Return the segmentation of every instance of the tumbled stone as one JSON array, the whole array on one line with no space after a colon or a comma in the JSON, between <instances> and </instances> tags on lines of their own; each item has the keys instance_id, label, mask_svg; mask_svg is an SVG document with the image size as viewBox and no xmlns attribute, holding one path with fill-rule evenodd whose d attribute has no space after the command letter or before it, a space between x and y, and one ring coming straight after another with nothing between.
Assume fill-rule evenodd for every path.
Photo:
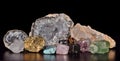
<instances>
[{"instance_id":1,"label":"tumbled stone","mask_svg":"<svg viewBox=\"0 0 120 61\"><path fill-rule=\"evenodd\" d=\"M83 39L77 42L80 46L80 51L83 52L89 51L90 41L89 39Z\"/></svg>"},{"instance_id":2,"label":"tumbled stone","mask_svg":"<svg viewBox=\"0 0 120 61\"><path fill-rule=\"evenodd\" d=\"M18 29L14 30L9 30L4 36L3 40L5 47L12 51L14 53L19 53L23 51L24 49L24 40L27 36L28 37L26 33L24 31L20 30L16 30Z\"/></svg>"},{"instance_id":3,"label":"tumbled stone","mask_svg":"<svg viewBox=\"0 0 120 61\"><path fill-rule=\"evenodd\" d=\"M93 42L90 46L90 52L92 53L96 53L103 54L109 52L109 47L110 45L108 41L102 40L97 41Z\"/></svg>"},{"instance_id":4,"label":"tumbled stone","mask_svg":"<svg viewBox=\"0 0 120 61\"><path fill-rule=\"evenodd\" d=\"M69 48L69 46L60 44L57 45L56 54L68 54Z\"/></svg>"},{"instance_id":5,"label":"tumbled stone","mask_svg":"<svg viewBox=\"0 0 120 61\"><path fill-rule=\"evenodd\" d=\"M92 42L99 40L105 40L109 42L110 43L110 47L108 48L112 48L116 46L116 42L113 40L115 39L113 39L109 36L105 34L95 30L96 29L93 29L89 26L85 26L78 23L71 29L70 28L70 32L72 39L73 37L76 41L80 41L82 39L90 39L91 43Z\"/></svg>"},{"instance_id":6,"label":"tumbled stone","mask_svg":"<svg viewBox=\"0 0 120 61\"><path fill-rule=\"evenodd\" d=\"M55 54L56 50L56 46L46 46L46 47L43 52L45 54Z\"/></svg>"},{"instance_id":7,"label":"tumbled stone","mask_svg":"<svg viewBox=\"0 0 120 61\"><path fill-rule=\"evenodd\" d=\"M70 34L70 28L73 27L73 23L74 25L73 21L69 18L70 17L65 14L61 13L62 14L50 14L44 17L38 19L32 24L31 29L31 33L30 31L29 36L40 36L44 37L45 41L45 45L54 45L58 43L60 39L61 40L68 40L69 35L70 36L69 32Z\"/></svg>"},{"instance_id":8,"label":"tumbled stone","mask_svg":"<svg viewBox=\"0 0 120 61\"><path fill-rule=\"evenodd\" d=\"M43 38L39 36L29 36L31 37L27 37L24 42L25 51L26 50L28 50L30 52L38 52L43 49L43 48L45 44L45 42Z\"/></svg>"},{"instance_id":9,"label":"tumbled stone","mask_svg":"<svg viewBox=\"0 0 120 61\"><path fill-rule=\"evenodd\" d=\"M71 44L69 45L70 49L69 47L69 53L72 54L76 54L80 53L80 45L76 44Z\"/></svg>"}]
</instances>

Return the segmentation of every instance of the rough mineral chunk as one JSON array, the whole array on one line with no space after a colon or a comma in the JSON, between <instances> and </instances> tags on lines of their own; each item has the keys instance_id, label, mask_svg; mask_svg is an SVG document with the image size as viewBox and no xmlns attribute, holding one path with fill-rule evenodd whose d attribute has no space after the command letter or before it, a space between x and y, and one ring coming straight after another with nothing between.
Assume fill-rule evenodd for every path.
<instances>
[{"instance_id":1,"label":"rough mineral chunk","mask_svg":"<svg viewBox=\"0 0 120 61\"><path fill-rule=\"evenodd\" d=\"M68 54L69 48L70 47L66 45L58 44L57 47L56 54Z\"/></svg>"},{"instance_id":2,"label":"rough mineral chunk","mask_svg":"<svg viewBox=\"0 0 120 61\"><path fill-rule=\"evenodd\" d=\"M69 18L70 17L65 14L61 13L62 14L50 14L44 17L38 19L32 24L31 28L31 32L28 34L31 36L40 36L44 37L45 41L45 44L48 45L54 45L58 43L60 39L61 40L67 40L70 35L70 28L73 27L74 24L73 21Z\"/></svg>"},{"instance_id":3,"label":"rough mineral chunk","mask_svg":"<svg viewBox=\"0 0 120 61\"><path fill-rule=\"evenodd\" d=\"M43 48L45 44L45 42L43 38L39 36L32 36L34 37L31 36L27 38L26 38L24 42L24 45L25 49L31 52L39 52L42 48L43 50Z\"/></svg>"},{"instance_id":4,"label":"rough mineral chunk","mask_svg":"<svg viewBox=\"0 0 120 61\"><path fill-rule=\"evenodd\" d=\"M97 41L93 42L90 46L90 52L92 53L96 53L103 54L109 52L109 47L110 45L108 41L102 40Z\"/></svg>"},{"instance_id":5,"label":"rough mineral chunk","mask_svg":"<svg viewBox=\"0 0 120 61\"><path fill-rule=\"evenodd\" d=\"M91 40L87 39L83 40L85 39L81 40L77 42L80 46L80 51L83 52L89 51L90 41Z\"/></svg>"},{"instance_id":6,"label":"rough mineral chunk","mask_svg":"<svg viewBox=\"0 0 120 61\"><path fill-rule=\"evenodd\" d=\"M77 41L79 41L81 39L89 39L93 42L99 40L105 40L109 42L110 43L110 47L108 48L112 48L115 47L116 44L114 40L109 36L100 32L93 29L89 26L84 26L78 23L70 30L71 37L75 39Z\"/></svg>"},{"instance_id":7,"label":"rough mineral chunk","mask_svg":"<svg viewBox=\"0 0 120 61\"><path fill-rule=\"evenodd\" d=\"M27 36L28 37L26 33L21 30L9 30L5 35L3 39L4 44L6 48L7 48L13 52L15 53L19 53L23 51L24 49L24 40Z\"/></svg>"},{"instance_id":8,"label":"rough mineral chunk","mask_svg":"<svg viewBox=\"0 0 120 61\"><path fill-rule=\"evenodd\" d=\"M76 54L80 53L80 45L76 44L70 44L69 47L70 47L69 52L71 54Z\"/></svg>"},{"instance_id":9,"label":"rough mineral chunk","mask_svg":"<svg viewBox=\"0 0 120 61\"><path fill-rule=\"evenodd\" d=\"M46 46L46 47L43 52L45 54L55 54L56 50L56 46Z\"/></svg>"}]
</instances>

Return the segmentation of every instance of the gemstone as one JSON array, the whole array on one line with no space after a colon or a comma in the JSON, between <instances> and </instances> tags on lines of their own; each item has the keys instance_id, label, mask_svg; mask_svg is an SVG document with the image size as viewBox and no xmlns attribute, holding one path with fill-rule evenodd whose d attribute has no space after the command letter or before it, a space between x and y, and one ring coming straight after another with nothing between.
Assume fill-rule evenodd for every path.
<instances>
[{"instance_id":1,"label":"gemstone","mask_svg":"<svg viewBox=\"0 0 120 61\"><path fill-rule=\"evenodd\" d=\"M56 46L46 46L46 47L43 52L45 54L55 54L56 50Z\"/></svg>"},{"instance_id":2,"label":"gemstone","mask_svg":"<svg viewBox=\"0 0 120 61\"><path fill-rule=\"evenodd\" d=\"M110 45L108 41L102 40L97 41L93 42L90 46L90 52L92 53L96 53L103 54L109 52L109 47Z\"/></svg>"},{"instance_id":3,"label":"gemstone","mask_svg":"<svg viewBox=\"0 0 120 61\"><path fill-rule=\"evenodd\" d=\"M70 47L69 52L71 54L76 54L80 53L80 45L76 44L70 44L69 47Z\"/></svg>"},{"instance_id":4,"label":"gemstone","mask_svg":"<svg viewBox=\"0 0 120 61\"><path fill-rule=\"evenodd\" d=\"M72 28L74 23L73 22L70 18L70 17L65 14L61 13L62 14L50 14L44 17L38 19L32 24L30 34L29 32L29 36L40 36L44 37L45 41L45 45L54 45L59 43L59 40L67 40L70 35L70 31L69 33L70 29L71 28Z\"/></svg>"},{"instance_id":5,"label":"gemstone","mask_svg":"<svg viewBox=\"0 0 120 61\"><path fill-rule=\"evenodd\" d=\"M80 41L82 39L90 39L91 43L92 42L99 40L105 40L109 42L110 43L110 47L108 48L112 48L116 46L116 43L114 39L113 39L109 36L105 34L95 30L96 29L92 29L90 26L86 26L79 24L81 23L77 23L75 26L70 29L70 33L71 37L75 39L76 41Z\"/></svg>"},{"instance_id":6,"label":"gemstone","mask_svg":"<svg viewBox=\"0 0 120 61\"><path fill-rule=\"evenodd\" d=\"M25 51L26 50L28 50L30 52L38 52L43 49L44 45L45 45L45 41L44 41L43 37L37 36L29 36L31 37L27 37L24 42Z\"/></svg>"},{"instance_id":7,"label":"gemstone","mask_svg":"<svg viewBox=\"0 0 120 61\"><path fill-rule=\"evenodd\" d=\"M80 51L83 52L89 51L90 41L89 39L84 39L86 40L83 39L79 41L78 42L79 46L80 44Z\"/></svg>"},{"instance_id":8,"label":"gemstone","mask_svg":"<svg viewBox=\"0 0 120 61\"><path fill-rule=\"evenodd\" d=\"M14 30L9 30L4 36L3 40L5 47L12 51L14 53L19 53L23 51L24 49L24 41L27 36L28 38L28 36L24 31L20 30L16 30L18 29Z\"/></svg>"},{"instance_id":9,"label":"gemstone","mask_svg":"<svg viewBox=\"0 0 120 61\"><path fill-rule=\"evenodd\" d=\"M68 54L69 48L69 46L60 44L57 45L56 54Z\"/></svg>"}]
</instances>

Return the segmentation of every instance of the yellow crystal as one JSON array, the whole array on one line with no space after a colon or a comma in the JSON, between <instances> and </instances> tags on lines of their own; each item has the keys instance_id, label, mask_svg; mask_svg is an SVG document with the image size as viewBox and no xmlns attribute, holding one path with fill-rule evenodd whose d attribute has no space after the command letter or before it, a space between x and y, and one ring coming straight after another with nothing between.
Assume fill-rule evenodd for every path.
<instances>
[{"instance_id":1,"label":"yellow crystal","mask_svg":"<svg viewBox=\"0 0 120 61\"><path fill-rule=\"evenodd\" d=\"M39 52L42 48L43 50L43 48L45 44L45 42L43 38L39 36L31 36L27 38L26 37L24 44L25 50L28 50L30 52Z\"/></svg>"}]
</instances>

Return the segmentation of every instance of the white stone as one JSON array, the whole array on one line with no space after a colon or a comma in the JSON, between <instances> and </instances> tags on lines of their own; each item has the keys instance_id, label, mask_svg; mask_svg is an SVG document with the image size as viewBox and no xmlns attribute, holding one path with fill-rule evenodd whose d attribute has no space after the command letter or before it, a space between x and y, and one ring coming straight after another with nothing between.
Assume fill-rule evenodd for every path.
<instances>
[{"instance_id":1,"label":"white stone","mask_svg":"<svg viewBox=\"0 0 120 61\"><path fill-rule=\"evenodd\" d=\"M24 49L24 40L27 36L28 37L26 33L21 30L11 30L7 32L4 37L3 40L5 47L12 51L14 53L19 53L23 51Z\"/></svg>"},{"instance_id":2,"label":"white stone","mask_svg":"<svg viewBox=\"0 0 120 61\"><path fill-rule=\"evenodd\" d=\"M67 40L70 35L69 32L70 34L70 28L73 27L74 24L73 21L69 18L70 17L65 14L61 13L62 14L51 14L47 15L44 17L38 19L33 23L31 27L31 31L29 35L30 36L37 36L35 35L40 36L41 36L45 39L46 43L46 45L52 45L57 44L59 40Z\"/></svg>"}]
</instances>

